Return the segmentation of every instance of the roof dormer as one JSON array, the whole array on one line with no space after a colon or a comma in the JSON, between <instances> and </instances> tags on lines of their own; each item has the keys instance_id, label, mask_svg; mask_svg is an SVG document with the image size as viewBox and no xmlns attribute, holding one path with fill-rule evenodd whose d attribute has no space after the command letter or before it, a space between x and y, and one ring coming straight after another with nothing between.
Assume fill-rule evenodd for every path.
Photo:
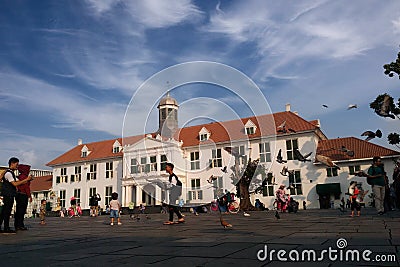
<instances>
[{"instance_id":1,"label":"roof dormer","mask_svg":"<svg viewBox=\"0 0 400 267\"><path fill-rule=\"evenodd\" d=\"M199 135L199 140L202 141L207 141L210 137L211 133L204 127L200 130Z\"/></svg>"},{"instance_id":2,"label":"roof dormer","mask_svg":"<svg viewBox=\"0 0 400 267\"><path fill-rule=\"evenodd\" d=\"M117 153L121 152L122 147L119 141L117 140L116 140L113 145L113 152L114 154Z\"/></svg>"},{"instance_id":3,"label":"roof dormer","mask_svg":"<svg viewBox=\"0 0 400 267\"><path fill-rule=\"evenodd\" d=\"M255 134L256 132L257 127L250 119L246 122L245 127L245 131L247 135Z\"/></svg>"},{"instance_id":4,"label":"roof dormer","mask_svg":"<svg viewBox=\"0 0 400 267\"><path fill-rule=\"evenodd\" d=\"M87 157L90 153L90 152L87 146L85 144L81 150L81 157L83 158Z\"/></svg>"}]
</instances>

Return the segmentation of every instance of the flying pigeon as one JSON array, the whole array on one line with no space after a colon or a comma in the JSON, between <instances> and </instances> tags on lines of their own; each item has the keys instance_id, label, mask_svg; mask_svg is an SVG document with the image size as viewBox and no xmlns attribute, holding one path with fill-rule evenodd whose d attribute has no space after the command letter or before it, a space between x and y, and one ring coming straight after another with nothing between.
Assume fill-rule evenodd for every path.
<instances>
[{"instance_id":1,"label":"flying pigeon","mask_svg":"<svg viewBox=\"0 0 400 267\"><path fill-rule=\"evenodd\" d=\"M286 126L286 121L284 121L281 125L277 126L277 130L278 128L277 132L283 133L287 133Z\"/></svg>"},{"instance_id":2,"label":"flying pigeon","mask_svg":"<svg viewBox=\"0 0 400 267\"><path fill-rule=\"evenodd\" d=\"M283 120L283 123L276 128L281 129L285 128L286 123L286 119L284 122Z\"/></svg>"},{"instance_id":3,"label":"flying pigeon","mask_svg":"<svg viewBox=\"0 0 400 267\"><path fill-rule=\"evenodd\" d=\"M227 166L223 166L225 167L221 169L222 172L227 173Z\"/></svg>"},{"instance_id":4,"label":"flying pigeon","mask_svg":"<svg viewBox=\"0 0 400 267\"><path fill-rule=\"evenodd\" d=\"M341 152L345 152L348 156L353 157L354 155L354 151L348 149L344 146L342 144L342 147L340 149Z\"/></svg>"},{"instance_id":5,"label":"flying pigeon","mask_svg":"<svg viewBox=\"0 0 400 267\"><path fill-rule=\"evenodd\" d=\"M283 160L282 156L282 152L281 149L280 149L277 156L277 162L281 164L286 163L287 163L287 160Z\"/></svg>"},{"instance_id":6,"label":"flying pigeon","mask_svg":"<svg viewBox=\"0 0 400 267\"><path fill-rule=\"evenodd\" d=\"M275 216L276 219L280 219L280 215L279 215L278 211L276 211L274 216Z\"/></svg>"},{"instance_id":7,"label":"flying pigeon","mask_svg":"<svg viewBox=\"0 0 400 267\"><path fill-rule=\"evenodd\" d=\"M332 159L326 156L320 155L317 154L315 158L316 161L320 162L325 165L329 167L337 167L335 168L340 169L340 167L334 163L333 163Z\"/></svg>"},{"instance_id":8,"label":"flying pigeon","mask_svg":"<svg viewBox=\"0 0 400 267\"><path fill-rule=\"evenodd\" d=\"M297 148L296 150L295 148L294 153L297 159L298 160L302 162L311 161L310 159L306 159L313 153L311 152L303 156Z\"/></svg>"},{"instance_id":9,"label":"flying pigeon","mask_svg":"<svg viewBox=\"0 0 400 267\"><path fill-rule=\"evenodd\" d=\"M377 132L368 131L366 131L360 135L363 136L367 136L367 139L366 137L365 141L369 141L376 137L380 138L382 137L382 133L379 129L377 130L375 131Z\"/></svg>"},{"instance_id":10,"label":"flying pigeon","mask_svg":"<svg viewBox=\"0 0 400 267\"><path fill-rule=\"evenodd\" d=\"M212 183L213 181L217 179L218 178L212 175L207 179L208 183Z\"/></svg>"},{"instance_id":11,"label":"flying pigeon","mask_svg":"<svg viewBox=\"0 0 400 267\"><path fill-rule=\"evenodd\" d=\"M221 225L225 228L224 229L228 227L229 228L231 228L233 225L229 223L224 220L223 219L221 215L220 216L220 221Z\"/></svg>"},{"instance_id":12,"label":"flying pigeon","mask_svg":"<svg viewBox=\"0 0 400 267\"><path fill-rule=\"evenodd\" d=\"M240 156L239 155L239 149L236 147L224 147L224 150L228 152L230 154L236 157Z\"/></svg>"},{"instance_id":13,"label":"flying pigeon","mask_svg":"<svg viewBox=\"0 0 400 267\"><path fill-rule=\"evenodd\" d=\"M347 109L347 110L351 110L352 109L357 108L357 104L350 104Z\"/></svg>"},{"instance_id":14,"label":"flying pigeon","mask_svg":"<svg viewBox=\"0 0 400 267\"><path fill-rule=\"evenodd\" d=\"M390 96L386 94L384 97L384 99L381 106L381 109L375 112L380 116L385 117L389 117L393 119L395 119L395 116L393 114L389 114L390 104Z\"/></svg>"},{"instance_id":15,"label":"flying pigeon","mask_svg":"<svg viewBox=\"0 0 400 267\"><path fill-rule=\"evenodd\" d=\"M283 166L282 171L280 173L281 175L286 176L287 176L288 170L289 169L285 166Z\"/></svg>"},{"instance_id":16,"label":"flying pigeon","mask_svg":"<svg viewBox=\"0 0 400 267\"><path fill-rule=\"evenodd\" d=\"M322 106L326 108L328 108L328 106L324 104Z\"/></svg>"}]
</instances>

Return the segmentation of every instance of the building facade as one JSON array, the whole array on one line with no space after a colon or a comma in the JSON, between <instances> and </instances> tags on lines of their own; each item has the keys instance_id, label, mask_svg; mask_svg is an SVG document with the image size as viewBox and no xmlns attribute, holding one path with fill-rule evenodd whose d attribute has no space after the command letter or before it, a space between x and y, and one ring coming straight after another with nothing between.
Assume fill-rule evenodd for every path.
<instances>
[{"instance_id":1,"label":"building facade","mask_svg":"<svg viewBox=\"0 0 400 267\"><path fill-rule=\"evenodd\" d=\"M124 207L142 204L154 206L168 201L168 176L165 172L165 163L172 162L175 166L174 172L183 183L183 192L178 204L192 206L206 204L228 192L236 192L234 168L243 169L249 160L258 159L265 170L265 177L255 176L250 187L252 203L259 198L267 207L272 208L275 198L275 192L281 184L286 186L287 193L299 202L305 202L309 208L323 208L338 207L341 198L347 198L346 194L350 181L356 180L361 183L363 189L373 192L363 177L354 176L360 170L366 171L371 164L372 156L382 156L389 179L391 178L394 166L394 160L400 156L399 152L353 137L333 139L328 139L323 133L319 120L307 121L290 110L290 105L286 105L286 111L223 122L216 122L182 128L178 129L178 103L169 94L159 102L159 129L153 133L86 144L80 144L68 152L48 164L53 168L53 190L60 199L60 206L65 207L70 197L75 196L84 208L88 208L88 199L94 192L99 192L104 200L101 204L104 208L113 190L119 193ZM328 157L335 163L335 167L330 167L316 160L317 155ZM366 205L370 201L368 193L365 199ZM302 156L306 157L302 161L298 158Z\"/></svg>"}]
</instances>

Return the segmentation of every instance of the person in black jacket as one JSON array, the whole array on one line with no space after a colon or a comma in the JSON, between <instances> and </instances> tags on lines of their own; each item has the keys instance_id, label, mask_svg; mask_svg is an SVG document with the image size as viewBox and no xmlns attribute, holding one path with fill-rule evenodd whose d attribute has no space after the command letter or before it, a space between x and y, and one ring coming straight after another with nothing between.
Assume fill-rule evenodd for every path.
<instances>
[{"instance_id":1,"label":"person in black jacket","mask_svg":"<svg viewBox=\"0 0 400 267\"><path fill-rule=\"evenodd\" d=\"M21 181L20 182L13 172L18 169L19 162L18 158L13 157L9 159L8 165L9 163L9 168L1 175L3 203L4 203L0 217L0 232L1 230L1 226L4 221L4 228L3 233L15 233L15 231L10 229L9 222L10 217L14 202L15 197L17 193L16 187L23 184L27 183L32 180L32 176L30 174L27 179Z\"/></svg>"}]
</instances>

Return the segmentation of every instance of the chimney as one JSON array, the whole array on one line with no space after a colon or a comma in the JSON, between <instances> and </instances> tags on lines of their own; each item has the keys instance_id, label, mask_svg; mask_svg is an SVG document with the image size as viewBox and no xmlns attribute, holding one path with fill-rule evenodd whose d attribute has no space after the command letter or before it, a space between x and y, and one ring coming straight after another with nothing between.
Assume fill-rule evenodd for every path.
<instances>
[{"instance_id":1,"label":"chimney","mask_svg":"<svg viewBox=\"0 0 400 267\"><path fill-rule=\"evenodd\" d=\"M285 106L287 112L290 112L291 108L290 102L289 104L288 102Z\"/></svg>"},{"instance_id":2,"label":"chimney","mask_svg":"<svg viewBox=\"0 0 400 267\"><path fill-rule=\"evenodd\" d=\"M83 143L82 139L78 139L78 145L82 145Z\"/></svg>"}]
</instances>

